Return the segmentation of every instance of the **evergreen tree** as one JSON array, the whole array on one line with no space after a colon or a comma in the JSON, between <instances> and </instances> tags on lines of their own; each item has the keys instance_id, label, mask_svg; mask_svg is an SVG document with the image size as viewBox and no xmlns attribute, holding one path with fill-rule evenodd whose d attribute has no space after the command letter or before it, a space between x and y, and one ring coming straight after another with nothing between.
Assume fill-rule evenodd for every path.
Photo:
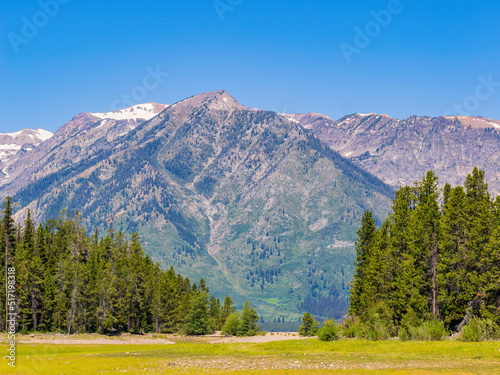
<instances>
[{"instance_id":1,"label":"evergreen tree","mask_svg":"<svg viewBox=\"0 0 500 375\"><path fill-rule=\"evenodd\" d=\"M235 308L232 300L229 295L227 295L224 300L223 305L221 308L220 317L220 327L224 326L225 323L229 315L230 315L235 312Z\"/></svg>"},{"instance_id":2,"label":"evergreen tree","mask_svg":"<svg viewBox=\"0 0 500 375\"><path fill-rule=\"evenodd\" d=\"M4 267L3 278L3 291L5 296L7 301L7 267L14 265L16 242L16 230L14 220L12 216L12 202L11 197L7 196L4 204L2 222L2 235L0 245L0 251ZM2 323L4 326L5 331L7 326L5 323L7 319L7 310L5 310L5 319Z\"/></svg>"},{"instance_id":3,"label":"evergreen tree","mask_svg":"<svg viewBox=\"0 0 500 375\"><path fill-rule=\"evenodd\" d=\"M467 270L466 261L468 252L466 246L466 225L467 221L466 206L466 195L463 187L459 186L452 189L447 200L443 207L443 211L441 227L442 228L441 243L441 253L439 267L438 283L440 287L439 296L439 302L441 314L444 322L448 328L455 328L463 318L465 308L470 299L471 292L466 292L467 286Z\"/></svg>"},{"instance_id":4,"label":"evergreen tree","mask_svg":"<svg viewBox=\"0 0 500 375\"><path fill-rule=\"evenodd\" d=\"M247 336L252 336L256 334L259 330L259 326L257 324L259 317L254 308L250 305L249 301L245 301L241 314L241 334Z\"/></svg>"},{"instance_id":5,"label":"evergreen tree","mask_svg":"<svg viewBox=\"0 0 500 375\"><path fill-rule=\"evenodd\" d=\"M18 322L21 331L26 332L32 328L32 318L31 283L30 281L32 268L31 261L33 260L35 243L34 242L34 229L30 211L29 210L24 225L22 240L18 245L18 248L16 252L16 282L18 286L17 291Z\"/></svg>"},{"instance_id":6,"label":"evergreen tree","mask_svg":"<svg viewBox=\"0 0 500 375\"><path fill-rule=\"evenodd\" d=\"M411 246L411 252L416 262L416 271L421 277L420 294L426 296L431 313L434 317L438 317L437 290L437 276L439 249L440 223L441 215L438 200L439 195L438 184L438 178L433 171L428 171L422 182L417 185L417 206L412 217L410 231L412 239Z\"/></svg>"},{"instance_id":7,"label":"evergreen tree","mask_svg":"<svg viewBox=\"0 0 500 375\"><path fill-rule=\"evenodd\" d=\"M186 318L186 322L183 328L183 332L188 335L204 335L210 332L210 324L208 312L208 293L203 291L195 293L191 299L188 313Z\"/></svg>"},{"instance_id":8,"label":"evergreen tree","mask_svg":"<svg viewBox=\"0 0 500 375\"><path fill-rule=\"evenodd\" d=\"M362 219L361 226L357 232L358 238L356 242L356 253L355 272L351 286L350 305L349 312L353 315L357 315L361 314L369 303L369 299L373 296L370 293L370 283L365 277L369 263L370 258L377 232L374 219L371 211L366 211Z\"/></svg>"},{"instance_id":9,"label":"evergreen tree","mask_svg":"<svg viewBox=\"0 0 500 375\"><path fill-rule=\"evenodd\" d=\"M215 298L216 297L212 295L209 302L209 316L211 320L211 325L213 329L214 330L218 330L221 328L220 323L220 304L219 300Z\"/></svg>"},{"instance_id":10,"label":"evergreen tree","mask_svg":"<svg viewBox=\"0 0 500 375\"><path fill-rule=\"evenodd\" d=\"M307 312L303 315L302 320L302 322L299 328L299 334L302 336L311 336L315 335L318 330L319 324L313 316L308 312Z\"/></svg>"}]
</instances>

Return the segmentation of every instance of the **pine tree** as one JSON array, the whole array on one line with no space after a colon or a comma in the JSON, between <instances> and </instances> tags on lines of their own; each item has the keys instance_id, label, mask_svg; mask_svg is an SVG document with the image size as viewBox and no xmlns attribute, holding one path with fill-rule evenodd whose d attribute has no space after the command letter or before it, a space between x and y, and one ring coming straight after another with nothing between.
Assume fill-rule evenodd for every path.
<instances>
[{"instance_id":1,"label":"pine tree","mask_svg":"<svg viewBox=\"0 0 500 375\"><path fill-rule=\"evenodd\" d=\"M412 239L411 248L412 254L416 261L417 272L422 275L422 284L420 293L427 297L429 309L433 316L437 317L439 313L437 299L437 275L439 251L440 224L441 214L438 201L439 196L438 183L438 178L433 171L428 171L422 182L417 185L417 206L414 212L412 223L410 227L410 231Z\"/></svg>"},{"instance_id":2,"label":"pine tree","mask_svg":"<svg viewBox=\"0 0 500 375\"><path fill-rule=\"evenodd\" d=\"M6 199L3 210L2 227L2 239L0 247L1 254L4 262L4 266L3 281L4 279L3 290L7 299L7 268L13 264L15 259L16 237L16 233L15 224L12 215L12 202L11 197L7 196ZM7 309L5 311L5 318L4 323L7 319ZM5 323L4 327L5 331L7 326Z\"/></svg>"},{"instance_id":3,"label":"pine tree","mask_svg":"<svg viewBox=\"0 0 500 375\"><path fill-rule=\"evenodd\" d=\"M349 313L357 316L361 314L369 303L368 299L372 297L369 293L369 281L365 277L365 273L366 273L377 232L371 211L366 211L362 219L361 226L357 232L356 251L355 272L351 286L350 304Z\"/></svg>"},{"instance_id":4,"label":"pine tree","mask_svg":"<svg viewBox=\"0 0 500 375\"><path fill-rule=\"evenodd\" d=\"M248 336L252 336L256 334L259 330L259 326L257 324L259 317L254 308L250 305L249 301L245 301L241 314L241 331L242 335Z\"/></svg>"},{"instance_id":5,"label":"pine tree","mask_svg":"<svg viewBox=\"0 0 500 375\"><path fill-rule=\"evenodd\" d=\"M441 238L441 253L439 267L438 283L439 287L439 302L441 314L445 323L448 328L455 328L463 318L466 306L470 299L470 292L466 292L467 286L467 272L466 261L468 252L466 246L466 225L467 221L466 206L466 195L463 187L457 186L450 191L448 198L444 204L441 222L442 233Z\"/></svg>"},{"instance_id":6,"label":"pine tree","mask_svg":"<svg viewBox=\"0 0 500 375\"><path fill-rule=\"evenodd\" d=\"M299 334L302 336L311 336L315 335L318 329L319 325L319 324L313 316L308 312L307 312L303 315L302 320L302 322L299 328Z\"/></svg>"},{"instance_id":7,"label":"pine tree","mask_svg":"<svg viewBox=\"0 0 500 375\"><path fill-rule=\"evenodd\" d=\"M17 292L18 297L17 306L19 312L18 319L20 330L26 332L32 328L32 319L33 315L32 310L32 301L31 294L32 286L30 281L32 268L31 261L33 260L35 251L34 232L34 228L29 209L28 212L27 217L24 223L24 227L22 237L22 241L18 244L18 248L16 252L16 281L18 285Z\"/></svg>"},{"instance_id":8,"label":"pine tree","mask_svg":"<svg viewBox=\"0 0 500 375\"><path fill-rule=\"evenodd\" d=\"M186 318L186 322L182 330L185 334L190 335L203 335L209 333L210 329L210 324L208 312L208 293L203 291L203 292L200 291L195 293L191 299L188 313Z\"/></svg>"},{"instance_id":9,"label":"pine tree","mask_svg":"<svg viewBox=\"0 0 500 375\"><path fill-rule=\"evenodd\" d=\"M220 324L220 304L219 300L215 298L216 297L212 295L209 302L209 316L211 320L211 325L213 329L214 330L218 330L221 328L219 324Z\"/></svg>"},{"instance_id":10,"label":"pine tree","mask_svg":"<svg viewBox=\"0 0 500 375\"><path fill-rule=\"evenodd\" d=\"M221 308L220 317L220 324L218 324L222 327L225 323L229 315L230 315L235 312L235 308L232 300L229 295L227 295L224 300L223 305Z\"/></svg>"},{"instance_id":11,"label":"pine tree","mask_svg":"<svg viewBox=\"0 0 500 375\"><path fill-rule=\"evenodd\" d=\"M468 291L466 293L469 299L467 313L472 314L477 314L479 310L484 303L484 292L481 286L481 280L484 274L488 273L488 257L484 256L488 250L489 240L492 234L493 212L494 208L488 190L488 184L484 181L485 171L474 168L473 172L467 176L464 186L466 193L466 203L465 212L467 216L466 229L465 227L467 256L466 262Z\"/></svg>"}]
</instances>

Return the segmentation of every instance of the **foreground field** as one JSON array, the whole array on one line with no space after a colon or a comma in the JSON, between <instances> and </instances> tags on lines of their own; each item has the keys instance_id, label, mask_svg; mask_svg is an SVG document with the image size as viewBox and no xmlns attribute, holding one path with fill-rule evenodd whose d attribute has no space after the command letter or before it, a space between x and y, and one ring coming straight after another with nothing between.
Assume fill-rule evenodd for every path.
<instances>
[{"instance_id":1,"label":"foreground field","mask_svg":"<svg viewBox=\"0 0 500 375\"><path fill-rule=\"evenodd\" d=\"M225 338L212 337L200 338L184 338L176 336L133 336L108 338L101 336L60 336L20 337L21 342L18 346L17 364L14 371L7 367L7 359L2 364L0 373L33 374L111 374L117 373L138 374L326 374L338 372L352 374L428 374L441 373L464 374L500 374L500 342L465 343L453 341L431 342L419 342L344 340L328 343L313 339L304 340L289 334L270 336L270 341L263 337L253 342L244 339L227 343L220 342Z\"/></svg>"}]
</instances>

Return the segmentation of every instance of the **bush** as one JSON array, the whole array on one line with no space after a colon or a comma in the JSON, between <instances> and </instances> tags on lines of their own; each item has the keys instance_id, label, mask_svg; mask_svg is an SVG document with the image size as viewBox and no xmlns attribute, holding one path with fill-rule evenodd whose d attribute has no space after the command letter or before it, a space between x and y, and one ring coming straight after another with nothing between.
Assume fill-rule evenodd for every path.
<instances>
[{"instance_id":1,"label":"bush","mask_svg":"<svg viewBox=\"0 0 500 375\"><path fill-rule=\"evenodd\" d=\"M426 341L437 341L442 340L447 333L443 323L438 320L439 319L435 319L431 321L426 321L418 327L409 327L409 334L413 340Z\"/></svg>"},{"instance_id":2,"label":"bush","mask_svg":"<svg viewBox=\"0 0 500 375\"><path fill-rule=\"evenodd\" d=\"M321 341L331 341L338 340L339 338L339 330L337 324L336 324L334 319L330 319L332 320L325 320L324 322L324 326L318 330L317 335Z\"/></svg>"},{"instance_id":3,"label":"bush","mask_svg":"<svg viewBox=\"0 0 500 375\"><path fill-rule=\"evenodd\" d=\"M365 332L361 331L362 337L371 340L384 340L388 339L393 336L392 335L391 328L384 324L380 323L376 323L375 325L369 326Z\"/></svg>"},{"instance_id":4,"label":"bush","mask_svg":"<svg viewBox=\"0 0 500 375\"><path fill-rule=\"evenodd\" d=\"M498 339L500 336L500 329L496 323L490 319L472 318L466 326L461 331L458 339L462 341L473 342L481 341Z\"/></svg>"},{"instance_id":5,"label":"bush","mask_svg":"<svg viewBox=\"0 0 500 375\"><path fill-rule=\"evenodd\" d=\"M344 337L351 338L361 338L374 340L378 340L381 335L374 327L369 324L362 322L356 318L351 318L345 320L342 326L342 333Z\"/></svg>"},{"instance_id":6,"label":"bush","mask_svg":"<svg viewBox=\"0 0 500 375\"><path fill-rule=\"evenodd\" d=\"M360 337L360 323L357 322L354 318L350 317L343 322L342 327L342 333L344 337L351 338Z\"/></svg>"},{"instance_id":7,"label":"bush","mask_svg":"<svg viewBox=\"0 0 500 375\"><path fill-rule=\"evenodd\" d=\"M485 333L484 330L484 325L480 319L474 318L469 321L469 323L462 330L458 338L462 341L471 342L475 342L484 340Z\"/></svg>"},{"instance_id":8,"label":"bush","mask_svg":"<svg viewBox=\"0 0 500 375\"><path fill-rule=\"evenodd\" d=\"M406 327L402 327L399 329L398 336L401 341L407 341L411 339L410 335L407 328Z\"/></svg>"}]
</instances>

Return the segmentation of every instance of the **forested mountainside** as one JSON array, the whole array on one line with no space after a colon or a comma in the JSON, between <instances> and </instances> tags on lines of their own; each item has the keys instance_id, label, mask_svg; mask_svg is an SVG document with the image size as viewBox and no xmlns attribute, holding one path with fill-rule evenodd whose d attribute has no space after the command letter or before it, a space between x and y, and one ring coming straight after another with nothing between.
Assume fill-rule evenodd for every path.
<instances>
[{"instance_id":1,"label":"forested mountainside","mask_svg":"<svg viewBox=\"0 0 500 375\"><path fill-rule=\"evenodd\" d=\"M388 211L394 190L326 146L297 123L272 112L246 108L223 90L191 97L168 107L156 116L122 131L123 123L95 119L89 114L79 115L38 148L44 149L37 162L2 187L2 194L11 194L18 205L16 217L25 219L28 207L37 222L56 217L62 209L81 212L85 227L107 230L111 221L116 229L127 233L138 232L143 239L145 252L167 269L173 264L179 272L196 280L204 277L219 298L232 290L236 302L241 305L244 299L253 298L260 312L272 316L297 314L313 305L319 315L343 316L347 309L348 287L353 271L355 233L364 211L371 210L380 223Z\"/></svg>"}]
</instances>

